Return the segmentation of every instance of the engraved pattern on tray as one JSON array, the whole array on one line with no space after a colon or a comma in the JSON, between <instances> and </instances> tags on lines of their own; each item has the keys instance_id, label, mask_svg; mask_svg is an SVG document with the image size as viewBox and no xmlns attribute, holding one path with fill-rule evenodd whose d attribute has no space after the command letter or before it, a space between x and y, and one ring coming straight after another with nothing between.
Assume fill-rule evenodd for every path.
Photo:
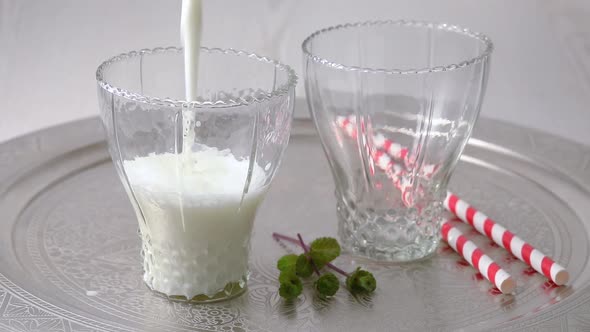
<instances>
[{"instance_id":1,"label":"engraved pattern on tray","mask_svg":"<svg viewBox=\"0 0 590 332\"><path fill-rule=\"evenodd\" d=\"M273 188L277 190L267 199L256 222L248 293L232 301L198 306L169 302L150 293L142 283L137 230L133 213L101 145L85 150L85 154L96 153L97 157L80 165L34 194L14 221L11 247L17 254L13 265L0 265L0 331L120 331L171 330L238 331L291 329L357 330L367 326L363 317L371 317L375 328L424 329L452 330L457 328L484 329L496 324L508 329L533 327L551 330L567 327L584 329L590 327L587 313L590 309L590 273L587 268L588 246L588 229L580 219L589 214L574 203L561 201L558 192L540 185L536 174L523 174L516 163L512 169L495 169L513 161L499 155L491 166L479 161L491 152L474 143L456 172L461 175L452 182L452 189L525 238L569 267L572 274L572 287L557 288L480 235L470 234L481 247L515 276L519 285L516 296L502 295L446 246L441 246L436 257L422 262L398 265L377 264L353 257L341 257L337 263L348 270L361 263L374 270L380 283L378 292L372 297L354 299L343 290L331 301L320 300L308 291L294 303L286 303L278 297L274 263L279 255L297 249L288 245L275 243L270 238L270 231L300 231L308 236L335 233L335 221L331 182L322 180L330 175L325 165L309 166L322 178L302 201L307 205L318 197L328 197L322 206L314 206L312 216L334 218L321 225L299 219L308 215L300 212L307 207L294 207L292 216L285 216L287 225L274 223L293 198L277 196L278 189L289 188L296 193L306 189L304 181L292 181L305 177L310 170L298 166L304 153L307 161L324 161L317 139L309 134L296 134L293 138L281 171ZM549 153L565 162L555 165L555 170L571 172L555 175L559 180L583 179L577 184L587 196L590 180L587 176L589 150L578 145L570 145L564 150L555 146L558 142L550 136L484 120L475 135L484 142L492 140L498 127L518 145L519 150L539 154ZM27 157L22 148L41 151L40 139L30 136L16 153L9 150L11 143L3 145L3 155L17 155L13 164L4 163L0 169L0 179L8 177L21 157ZM0 263L11 259L0 252ZM63 130L77 131L71 124ZM88 121L79 128L87 128L93 121ZM0 190L0 198L9 191ZM24 272L22 280L14 276ZM299 126L310 126L304 120Z\"/></svg>"}]
</instances>

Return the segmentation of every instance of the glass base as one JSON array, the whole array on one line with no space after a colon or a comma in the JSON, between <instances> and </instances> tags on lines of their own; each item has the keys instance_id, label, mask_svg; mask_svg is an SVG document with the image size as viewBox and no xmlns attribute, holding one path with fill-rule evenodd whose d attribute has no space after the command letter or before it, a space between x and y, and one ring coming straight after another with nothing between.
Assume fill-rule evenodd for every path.
<instances>
[{"instance_id":1,"label":"glass base","mask_svg":"<svg viewBox=\"0 0 590 332\"><path fill-rule=\"evenodd\" d=\"M352 244L349 245L346 241L343 240L343 250L348 253L377 261L397 263L401 263L414 262L429 259L435 254L439 242L437 241L427 248L419 246L410 246L397 250L385 250L367 246L363 247ZM341 240L342 238L342 234L340 234Z\"/></svg>"},{"instance_id":2,"label":"glass base","mask_svg":"<svg viewBox=\"0 0 590 332\"><path fill-rule=\"evenodd\" d=\"M379 261L396 262L406 262L419 260L427 258L434 254L440 242L440 225L442 221L440 217L442 211L434 211L418 216L410 213L391 215L371 215L350 209L344 204L338 203L337 207L339 223L339 235L343 249L352 254Z\"/></svg>"},{"instance_id":3,"label":"glass base","mask_svg":"<svg viewBox=\"0 0 590 332\"><path fill-rule=\"evenodd\" d=\"M203 294L197 295L189 299L183 295L168 295L152 289L148 286L152 292L171 301L175 302L179 302L197 304L209 303L222 301L231 299L241 295L247 290L247 278L243 277L240 281L228 283L225 287L215 294L211 296Z\"/></svg>"}]
</instances>

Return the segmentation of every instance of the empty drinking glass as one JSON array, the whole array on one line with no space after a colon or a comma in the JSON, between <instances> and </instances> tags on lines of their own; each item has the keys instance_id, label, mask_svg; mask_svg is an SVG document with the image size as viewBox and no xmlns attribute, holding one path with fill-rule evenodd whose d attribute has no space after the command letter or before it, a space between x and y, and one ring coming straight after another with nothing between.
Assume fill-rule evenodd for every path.
<instances>
[{"instance_id":1,"label":"empty drinking glass","mask_svg":"<svg viewBox=\"0 0 590 332\"><path fill-rule=\"evenodd\" d=\"M493 44L486 36L452 25L400 20L396 21L379 21L340 25L321 30L308 37L303 43L305 82L308 103L333 174L339 222L339 234L345 248L354 253L381 260L406 261L425 257L434 251L440 239L439 233L443 208L441 203L452 171L462 152L478 116L486 85Z\"/></svg>"},{"instance_id":2,"label":"empty drinking glass","mask_svg":"<svg viewBox=\"0 0 590 332\"><path fill-rule=\"evenodd\" d=\"M251 232L257 209L263 198L279 165L289 139L294 100L295 74L289 67L269 59L240 51L202 48L199 56L198 99L190 102L183 101L185 93L183 51L177 48L158 48L122 54L104 62L97 70L99 103L103 123L107 133L109 152L137 215L142 242L144 280L149 288L172 299L206 302L231 297L244 292L248 273L248 257Z\"/></svg>"}]
</instances>

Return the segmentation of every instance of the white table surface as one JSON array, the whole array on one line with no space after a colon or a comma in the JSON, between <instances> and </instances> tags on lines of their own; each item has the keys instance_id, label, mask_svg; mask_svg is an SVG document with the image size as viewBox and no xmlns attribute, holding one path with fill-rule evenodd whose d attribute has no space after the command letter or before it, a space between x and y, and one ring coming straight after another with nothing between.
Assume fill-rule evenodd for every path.
<instances>
[{"instance_id":1,"label":"white table surface","mask_svg":"<svg viewBox=\"0 0 590 332\"><path fill-rule=\"evenodd\" d=\"M489 35L495 44L490 80L481 115L545 131L590 145L590 55L590 1L479 0L363 0L205 0L204 45L239 48L275 57L291 65L301 74L301 58L300 43L307 35L321 27L349 21L395 18L412 18L451 23L466 26ZM180 0L50 0L0 0L0 142L41 128L98 114L94 75L97 65L107 57L132 49L180 44L178 31ZM307 116L306 106L300 103L296 116ZM298 94L303 97L303 85L300 79Z\"/></svg>"}]
</instances>

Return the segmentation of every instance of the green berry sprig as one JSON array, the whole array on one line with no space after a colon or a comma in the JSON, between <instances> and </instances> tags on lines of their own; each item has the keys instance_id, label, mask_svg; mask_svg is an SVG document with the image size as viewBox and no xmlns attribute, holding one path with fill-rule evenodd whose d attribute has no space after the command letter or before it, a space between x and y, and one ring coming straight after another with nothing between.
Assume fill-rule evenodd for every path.
<instances>
[{"instance_id":1,"label":"green berry sprig","mask_svg":"<svg viewBox=\"0 0 590 332\"><path fill-rule=\"evenodd\" d=\"M289 254L282 257L277 261L277 267L280 272L279 279L279 295L288 300L297 298L302 292L303 286L300 278L309 278L316 272L317 278L313 284L314 289L320 297L330 297L335 295L340 287L340 281L336 275L330 272L320 273L323 269L328 268L346 277L345 286L354 295L365 295L374 292L376 288L376 280L370 272L363 270L359 267L351 273L347 273L330 263L339 256L341 252L341 247L336 239L328 237L322 237L315 240L311 243L309 247L304 243L300 234L297 234L298 239L293 238L277 233L273 233L273 237L278 240L283 240L297 244L304 249L304 253L299 255Z\"/></svg>"}]
</instances>

